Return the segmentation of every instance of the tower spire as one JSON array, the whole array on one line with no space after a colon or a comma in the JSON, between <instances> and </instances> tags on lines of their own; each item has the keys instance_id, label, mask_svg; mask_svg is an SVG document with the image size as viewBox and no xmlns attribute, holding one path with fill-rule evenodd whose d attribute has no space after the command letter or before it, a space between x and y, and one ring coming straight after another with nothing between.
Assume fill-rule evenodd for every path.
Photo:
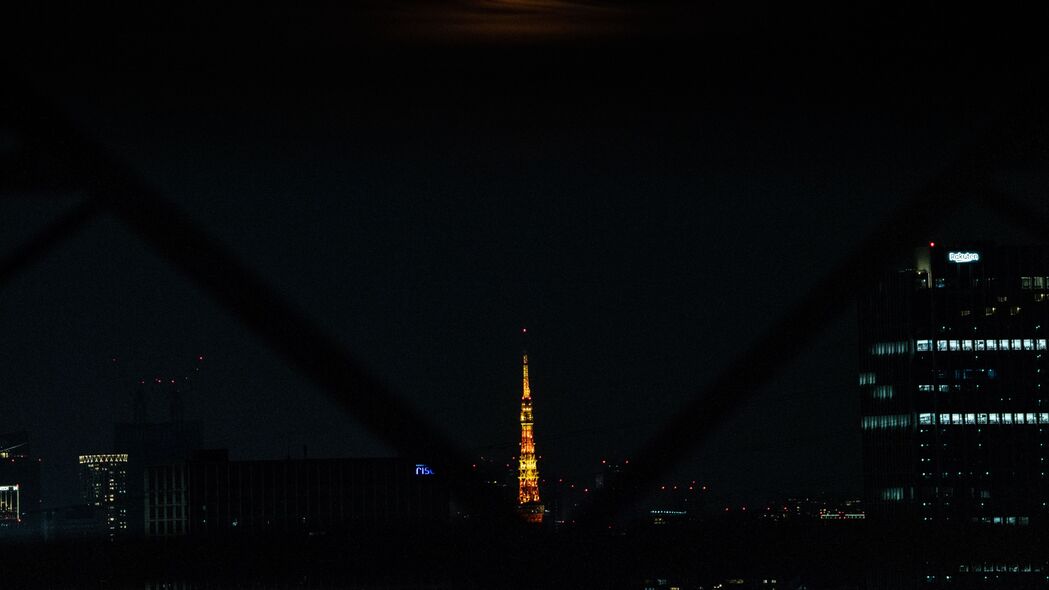
<instances>
[{"instance_id":1,"label":"tower spire","mask_svg":"<svg viewBox=\"0 0 1049 590\"><path fill-rule=\"evenodd\" d=\"M519 457L519 492L518 497L519 509L527 521L538 523L542 521L543 511L538 488L538 472L533 429L534 423L532 408L532 400L529 379L528 354L524 350L522 357L523 378L520 419L521 429L521 437ZM527 329L522 329L523 334L527 334Z\"/></svg>"}]
</instances>

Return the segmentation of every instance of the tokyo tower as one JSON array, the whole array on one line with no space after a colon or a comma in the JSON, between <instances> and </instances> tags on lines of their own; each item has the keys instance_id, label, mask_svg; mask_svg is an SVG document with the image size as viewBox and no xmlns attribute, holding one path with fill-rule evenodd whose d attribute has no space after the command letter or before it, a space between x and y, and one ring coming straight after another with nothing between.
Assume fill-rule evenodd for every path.
<instances>
[{"instance_id":1,"label":"tokyo tower","mask_svg":"<svg viewBox=\"0 0 1049 590\"><path fill-rule=\"evenodd\" d=\"M519 459L519 491L518 495L519 511L528 522L541 523L543 516L543 507L541 503L538 485L538 473L533 428L532 400L529 382L527 353L523 353L523 388L520 417L521 429L521 437ZM526 329L521 332L526 333Z\"/></svg>"}]
</instances>

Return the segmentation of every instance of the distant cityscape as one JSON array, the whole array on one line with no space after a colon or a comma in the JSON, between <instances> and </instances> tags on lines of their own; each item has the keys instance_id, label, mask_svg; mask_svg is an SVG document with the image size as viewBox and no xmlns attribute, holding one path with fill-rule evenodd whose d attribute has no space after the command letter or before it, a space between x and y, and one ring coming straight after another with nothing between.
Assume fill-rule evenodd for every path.
<instances>
[{"instance_id":1,"label":"distant cityscape","mask_svg":"<svg viewBox=\"0 0 1049 590\"><path fill-rule=\"evenodd\" d=\"M863 440L864 498L786 497L756 504L728 503L715 493L716 484L698 479L652 483L640 503L609 528L635 531L716 530L763 526L848 527L889 526L936 535L940 527L963 527L966 532L1043 530L1049 523L1049 403L1044 392L1049 365L1049 250L982 246L948 248L931 243L917 250L913 264L887 273L859 302L859 389L862 413L856 423ZM30 436L23 431L0 436L0 537L13 540L135 539L337 535L362 527L427 523L445 526L470 521L478 516L457 503L442 469L411 458L311 458L306 455L278 460L230 460L228 450L204 447L199 422L184 419L178 382L141 383L134 395L132 421L115 423L112 449L87 449L69 458L79 463L81 504L43 508L39 458L33 457ZM549 476L543 469L532 406L539 399L530 389L528 355L523 354L519 454L507 457L479 456L471 468L533 528L554 531L571 529L588 498L619 484L630 459L598 460L589 475L577 480ZM983 549L963 561L927 563L920 576L925 587L959 587L968 582L1048 580L1049 563L1042 559L1007 559ZM699 587L787 588L778 575L728 579ZM147 422L143 408L147 395L166 394L171 412L166 422ZM681 588L668 578L653 578L645 588ZM995 537L998 550L1009 550L1012 537Z\"/></svg>"}]
</instances>

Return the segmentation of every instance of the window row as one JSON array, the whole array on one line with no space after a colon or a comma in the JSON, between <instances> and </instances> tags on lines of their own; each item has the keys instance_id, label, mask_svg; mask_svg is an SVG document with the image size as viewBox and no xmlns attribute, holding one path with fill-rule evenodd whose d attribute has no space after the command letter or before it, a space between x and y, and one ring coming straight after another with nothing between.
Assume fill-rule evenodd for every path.
<instances>
[{"instance_id":1,"label":"window row","mask_svg":"<svg viewBox=\"0 0 1049 590\"><path fill-rule=\"evenodd\" d=\"M1025 516L995 516L993 517L980 517L978 522L985 524L989 524L1015 526L1029 526L1029 517ZM975 516L972 520L976 521Z\"/></svg>"},{"instance_id":2,"label":"window row","mask_svg":"<svg viewBox=\"0 0 1049 590\"><path fill-rule=\"evenodd\" d=\"M1021 289L1038 289L1049 288L1049 277L1033 276L1035 277L1021 277Z\"/></svg>"},{"instance_id":3,"label":"window row","mask_svg":"<svg viewBox=\"0 0 1049 590\"><path fill-rule=\"evenodd\" d=\"M937 352L958 351L990 351L1001 350L1006 351L1013 350L1017 351L1024 350L1047 350L1047 339L978 339L976 340L935 340L917 340L915 348L917 352L925 352L932 351L935 343L935 348Z\"/></svg>"},{"instance_id":4,"label":"window row","mask_svg":"<svg viewBox=\"0 0 1049 590\"><path fill-rule=\"evenodd\" d=\"M911 415L903 414L900 415L864 416L862 420L862 426L863 430L878 429L907 428L911 425Z\"/></svg>"},{"instance_id":5,"label":"window row","mask_svg":"<svg viewBox=\"0 0 1049 590\"><path fill-rule=\"evenodd\" d=\"M897 342L884 342L872 344L870 347L870 353L875 356L879 356L897 354L905 354L910 352L910 345L909 341L901 341Z\"/></svg>"},{"instance_id":6,"label":"window row","mask_svg":"<svg viewBox=\"0 0 1049 590\"><path fill-rule=\"evenodd\" d=\"M974 425L978 424L997 425L1001 424L1008 425L1018 425L1049 424L1049 413L942 413L938 414L930 413L922 413L918 415L918 424L923 425Z\"/></svg>"}]
</instances>

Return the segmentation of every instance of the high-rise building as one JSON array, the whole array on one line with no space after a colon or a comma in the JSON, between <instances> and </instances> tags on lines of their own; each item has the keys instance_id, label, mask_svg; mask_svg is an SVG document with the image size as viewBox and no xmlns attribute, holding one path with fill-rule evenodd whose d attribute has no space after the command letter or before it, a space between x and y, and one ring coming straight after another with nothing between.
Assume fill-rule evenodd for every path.
<instances>
[{"instance_id":1,"label":"high-rise building","mask_svg":"<svg viewBox=\"0 0 1049 590\"><path fill-rule=\"evenodd\" d=\"M82 495L84 502L101 513L101 521L106 535L112 538L128 534L128 454L93 454L79 456Z\"/></svg>"},{"instance_id":2,"label":"high-rise building","mask_svg":"<svg viewBox=\"0 0 1049 590\"><path fill-rule=\"evenodd\" d=\"M0 434L0 537L17 537L34 536L40 533L41 486L40 482L41 460L30 455L27 435L24 431L15 433Z\"/></svg>"},{"instance_id":3,"label":"high-rise building","mask_svg":"<svg viewBox=\"0 0 1049 590\"><path fill-rule=\"evenodd\" d=\"M114 430L114 444L117 453L125 454L130 458L127 465L128 479L128 500L127 504L129 529L134 535L143 534L146 521L144 505L145 501L144 479L147 466L167 464L190 459L193 451L202 447L202 429L199 421L185 420L179 379L155 379L151 382L143 380L133 395L133 421L116 423ZM148 399L166 396L168 403L167 421L151 421L147 406Z\"/></svg>"},{"instance_id":4,"label":"high-rise building","mask_svg":"<svg viewBox=\"0 0 1049 590\"><path fill-rule=\"evenodd\" d=\"M168 465L149 466L146 471L146 535L151 537L216 536L238 534L265 535L304 535L347 532L355 528L446 521L449 516L449 494L442 475L427 465L394 458L361 458L230 461L225 450L198 451L191 460Z\"/></svg>"},{"instance_id":5,"label":"high-rise building","mask_svg":"<svg viewBox=\"0 0 1049 590\"><path fill-rule=\"evenodd\" d=\"M521 435L518 475L518 502L520 511L527 521L535 523L542 523L544 509L541 502L538 484L539 480L533 428L534 424L528 369L528 356L525 352L523 356L523 388L520 417Z\"/></svg>"},{"instance_id":6,"label":"high-rise building","mask_svg":"<svg viewBox=\"0 0 1049 590\"><path fill-rule=\"evenodd\" d=\"M949 247L931 244L918 250L913 265L889 273L859 301L861 419L865 492L872 519L896 518L908 522L984 524L1005 527L1043 526L1049 522L1049 353L1049 250L1017 247Z\"/></svg>"}]
</instances>

